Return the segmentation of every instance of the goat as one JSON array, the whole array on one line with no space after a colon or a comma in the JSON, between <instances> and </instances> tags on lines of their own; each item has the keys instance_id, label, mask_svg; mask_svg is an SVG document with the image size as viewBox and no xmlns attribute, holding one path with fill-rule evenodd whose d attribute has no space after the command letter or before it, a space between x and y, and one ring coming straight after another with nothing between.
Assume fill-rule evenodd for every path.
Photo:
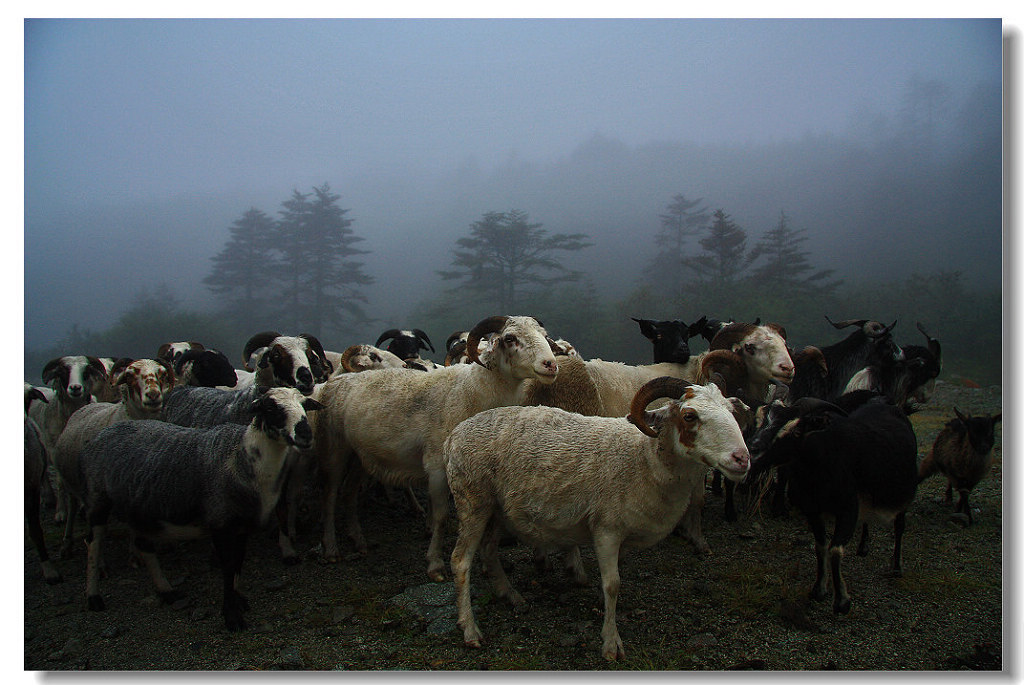
<instances>
[{"instance_id":1,"label":"goat","mask_svg":"<svg viewBox=\"0 0 1024 685\"><path fill-rule=\"evenodd\" d=\"M153 543L162 539L210 535L220 560L223 579L222 611L228 631L244 630L246 625L242 614L249 605L237 588L248 532L266 522L280 494L290 448L309 448L313 436L305 413L321 408L319 404L293 388L270 388L253 401L253 419L248 426L228 424L204 430L186 428L159 421L130 421L116 423L100 432L81 452L80 461L89 529L86 593L89 610L104 610L105 604L99 593L97 567L106 526L111 515L127 523L135 535L133 544L148 568L161 599L175 602L179 596L166 580L155 557Z\"/></svg>"},{"instance_id":2,"label":"goat","mask_svg":"<svg viewBox=\"0 0 1024 685\"><path fill-rule=\"evenodd\" d=\"M749 443L753 462L748 479L773 466L790 464L790 500L805 516L815 540L817 575L810 594L813 599L824 600L827 591L826 556L830 566L833 589L833 611L846 614L852 605L840 567L845 546L851 541L859 520L864 524L859 554L866 554L868 518L892 522L894 533L894 548L891 564L891 575L902 575L902 539L907 508L915 497L917 485L917 439L909 420L900 409L876 393L861 390L841 396L834 404L813 398L801 398L790 407L778 402L771 405L763 423ZM825 514L835 517L835 528L826 548Z\"/></svg>"},{"instance_id":3,"label":"goat","mask_svg":"<svg viewBox=\"0 0 1024 685\"><path fill-rule=\"evenodd\" d=\"M349 464L353 467L342 496L347 532L359 552L365 552L366 546L356 514L358 488L363 469L386 485L407 485L427 478L431 504L430 518L431 540L427 554L429 577L443 580L440 546L442 528L447 514L449 498L441 452L443 441L459 422L483 410L521 402L523 381L532 377L546 383L554 380L559 370L545 330L532 316L493 316L479 322L469 333L467 349L475 364L449 366L431 373L412 374L400 369L386 369L360 374L337 374L319 388L317 398L327 409L314 418L315 449L324 481L322 509L323 533L322 555L325 561L335 561L339 558L334 522L338 487ZM483 362L477 353L480 338L495 333L490 353Z\"/></svg>"},{"instance_id":4,"label":"goat","mask_svg":"<svg viewBox=\"0 0 1024 685\"><path fill-rule=\"evenodd\" d=\"M41 438L41 432L37 424L28 414L29 405L36 399L44 404L50 402L43 393L25 382L24 389L25 417L24 422L24 514L30 537L37 552L45 581L49 584L55 584L62 581L61 575L51 560L48 554L40 519L41 487L47 476L47 454Z\"/></svg>"},{"instance_id":5,"label":"goat","mask_svg":"<svg viewBox=\"0 0 1024 685\"><path fill-rule=\"evenodd\" d=\"M938 340L929 335L919 321L917 327L927 340L927 347L916 345L901 346L904 356L900 359L885 358L874 362L855 374L844 389L844 393L859 389L870 389L885 395L898 405L908 414L915 412L921 405L926 403L934 390L935 381L941 371L941 346Z\"/></svg>"},{"instance_id":6,"label":"goat","mask_svg":"<svg viewBox=\"0 0 1024 685\"><path fill-rule=\"evenodd\" d=\"M162 419L164 402L175 383L175 375L169 362L162 358L135 360L120 373L116 385L122 397L119 403L92 403L73 413L55 445L53 457L67 514L61 550L61 557L68 557L72 551L74 524L79 503L82 499L81 475L78 468L78 457L83 447L102 430L118 421L150 419Z\"/></svg>"},{"instance_id":7,"label":"goat","mask_svg":"<svg viewBox=\"0 0 1024 685\"><path fill-rule=\"evenodd\" d=\"M550 407L506 407L484 411L460 423L445 441L443 457L459 520L459 536L450 558L456 586L459 621L467 646L480 647L482 635L474 619L470 598L470 568L481 539L489 537L481 556L497 594L520 606L525 601L510 585L497 557L496 536L500 522L524 542L542 548L571 548L593 543L601 574L605 613L602 631L602 653L608 660L625 656L616 624L620 547L647 547L663 539L686 509L692 489L684 484L703 480L706 465L718 466L732 479L741 479L749 468L749 454L731 411L736 401L726 400L714 385L694 386L683 380L663 377L651 381L638 390L627 418L587 417ZM645 410L653 400L678 397L655 411Z\"/></svg>"},{"instance_id":8,"label":"goat","mask_svg":"<svg viewBox=\"0 0 1024 685\"><path fill-rule=\"evenodd\" d=\"M700 335L707 325L708 321L706 316L702 316L699 320L690 325L680 320L664 320L658 321L631 317L633 321L638 323L642 335L650 340L654 347L654 362L674 362L685 364L688 360L691 354L688 343L689 339Z\"/></svg>"},{"instance_id":9,"label":"goat","mask_svg":"<svg viewBox=\"0 0 1024 685\"><path fill-rule=\"evenodd\" d=\"M968 502L968 495L974 488L990 471L993 459L994 433L995 424L1001 421L1001 412L994 415L971 416L954 407L955 418L949 420L936 438L928 454L919 465L918 474L919 482L936 473L942 473L947 479L944 500L946 504L952 504L952 489L956 489L960 497L953 512L955 518L965 518L968 526L973 524L971 508Z\"/></svg>"}]
</instances>

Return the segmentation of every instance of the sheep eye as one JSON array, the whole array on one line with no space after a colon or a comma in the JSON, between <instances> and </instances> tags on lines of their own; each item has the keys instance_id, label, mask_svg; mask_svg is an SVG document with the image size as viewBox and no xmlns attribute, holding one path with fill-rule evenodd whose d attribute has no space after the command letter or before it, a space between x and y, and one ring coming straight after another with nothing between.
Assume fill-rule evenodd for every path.
<instances>
[{"instance_id":1,"label":"sheep eye","mask_svg":"<svg viewBox=\"0 0 1024 685\"><path fill-rule=\"evenodd\" d=\"M751 343L747 343L744 347L746 353L750 355L754 355L756 351L756 346Z\"/></svg>"},{"instance_id":2,"label":"sheep eye","mask_svg":"<svg viewBox=\"0 0 1024 685\"><path fill-rule=\"evenodd\" d=\"M697 418L696 412L688 411L682 414L683 420L689 423L696 422Z\"/></svg>"},{"instance_id":3,"label":"sheep eye","mask_svg":"<svg viewBox=\"0 0 1024 685\"><path fill-rule=\"evenodd\" d=\"M516 336L509 334L504 337L503 341L507 345L515 345L517 342Z\"/></svg>"}]
</instances>

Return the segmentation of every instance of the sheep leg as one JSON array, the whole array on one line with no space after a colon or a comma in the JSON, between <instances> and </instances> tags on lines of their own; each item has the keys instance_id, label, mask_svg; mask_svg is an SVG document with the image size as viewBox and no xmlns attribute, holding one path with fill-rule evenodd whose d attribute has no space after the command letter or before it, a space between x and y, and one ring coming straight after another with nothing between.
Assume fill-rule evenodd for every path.
<instances>
[{"instance_id":1,"label":"sheep leg","mask_svg":"<svg viewBox=\"0 0 1024 685\"><path fill-rule=\"evenodd\" d=\"M702 514L704 499L704 481L702 477L699 482L691 485L691 494L689 504L675 530L680 535L690 542L695 548L698 555L707 555L711 550L702 533Z\"/></svg>"},{"instance_id":2,"label":"sheep leg","mask_svg":"<svg viewBox=\"0 0 1024 685\"><path fill-rule=\"evenodd\" d=\"M492 587L497 597L505 599L516 608L526 605L526 601L512 586L499 559L498 551L502 528L498 523L496 518L492 518L484 534L484 540L482 554L485 574L490 578Z\"/></svg>"},{"instance_id":3,"label":"sheep leg","mask_svg":"<svg viewBox=\"0 0 1024 685\"><path fill-rule=\"evenodd\" d=\"M862 524L862 525L862 532L860 541L857 550L857 556L868 556L868 546L869 536L867 523Z\"/></svg>"},{"instance_id":4,"label":"sheep leg","mask_svg":"<svg viewBox=\"0 0 1024 685\"><path fill-rule=\"evenodd\" d=\"M772 499L771 514L775 517L782 517L786 516L788 508L786 500L786 494L789 478L789 470L788 466L780 466L775 469L776 474L775 487Z\"/></svg>"},{"instance_id":5,"label":"sheep leg","mask_svg":"<svg viewBox=\"0 0 1024 685\"><path fill-rule=\"evenodd\" d=\"M67 509L67 514L64 528L64 532L59 553L60 559L67 559L71 557L73 552L74 529L75 521L77 517L78 505L76 502L71 502Z\"/></svg>"},{"instance_id":6,"label":"sheep leg","mask_svg":"<svg viewBox=\"0 0 1024 685\"><path fill-rule=\"evenodd\" d=\"M618 565L619 556L620 540L610 535L599 533L594 538L595 552L600 572L604 597L604 620L602 628L602 655L609 660L615 660L625 656L624 648L617 629L616 618L616 607L620 584Z\"/></svg>"},{"instance_id":7,"label":"sheep leg","mask_svg":"<svg viewBox=\"0 0 1024 685\"><path fill-rule=\"evenodd\" d=\"M581 586L585 586L589 585L589 579L582 562L580 550L579 546L574 546L565 553L565 568L572 576L574 583Z\"/></svg>"},{"instance_id":8,"label":"sheep leg","mask_svg":"<svg viewBox=\"0 0 1024 685\"><path fill-rule=\"evenodd\" d=\"M851 602L842 572L842 561L845 545L851 540L856 529L856 507L852 513L841 513L836 516L835 528L832 537L829 553L834 595L833 612L845 614L850 610Z\"/></svg>"},{"instance_id":9,"label":"sheep leg","mask_svg":"<svg viewBox=\"0 0 1024 685\"><path fill-rule=\"evenodd\" d=\"M471 603L470 578L473 558L491 518L491 503L477 503L473 507L467 502L458 508L459 518L459 534L451 556L451 565L454 576L454 582L457 594L458 624L464 631L464 641L467 646L480 648L483 637L474 617Z\"/></svg>"},{"instance_id":10,"label":"sheep leg","mask_svg":"<svg viewBox=\"0 0 1024 685\"><path fill-rule=\"evenodd\" d=\"M956 508L956 512L966 516L968 526L973 525L973 519L971 509L968 501L969 489L965 488L958 488L959 499Z\"/></svg>"},{"instance_id":11,"label":"sheep leg","mask_svg":"<svg viewBox=\"0 0 1024 685\"><path fill-rule=\"evenodd\" d=\"M173 604L183 598L182 594L174 589L166 578L159 563L156 554L155 546L151 540L136 533L133 539L132 544L139 557L143 562L156 588L157 593L163 603L168 604Z\"/></svg>"},{"instance_id":12,"label":"sheep leg","mask_svg":"<svg viewBox=\"0 0 1024 685\"><path fill-rule=\"evenodd\" d=\"M231 632L243 631L247 628L243 614L249 607L248 600L237 590L242 563L244 558L247 535L243 533L222 530L214 533L213 538L213 543L221 564L223 587L223 601L222 612L224 617L226 629Z\"/></svg>"},{"instance_id":13,"label":"sheep leg","mask_svg":"<svg viewBox=\"0 0 1024 685\"><path fill-rule=\"evenodd\" d=\"M40 560L42 572L45 580L48 584L55 584L62 581L61 575L50 559L47 551L43 532L40 520L40 496L38 488L25 488L25 515L30 537L37 551Z\"/></svg>"},{"instance_id":14,"label":"sheep leg","mask_svg":"<svg viewBox=\"0 0 1024 685\"><path fill-rule=\"evenodd\" d=\"M360 554L365 553L367 548L358 519L358 494L365 474L356 456L349 451L339 456L339 458L322 469L324 478L321 516L323 525L321 560L327 563L335 563L340 560L335 523L335 519L339 487L343 488L341 496L347 534Z\"/></svg>"},{"instance_id":15,"label":"sheep leg","mask_svg":"<svg viewBox=\"0 0 1024 685\"><path fill-rule=\"evenodd\" d=\"M720 496L723 494L722 485L723 478L721 473L715 469L712 476L711 493Z\"/></svg>"},{"instance_id":16,"label":"sheep leg","mask_svg":"<svg viewBox=\"0 0 1024 685\"><path fill-rule=\"evenodd\" d=\"M816 570L816 579L810 593L812 599L820 601L825 599L827 591L826 556L827 549L826 542L826 532L824 522L820 514L808 517L808 522L815 540Z\"/></svg>"},{"instance_id":17,"label":"sheep leg","mask_svg":"<svg viewBox=\"0 0 1024 685\"><path fill-rule=\"evenodd\" d=\"M726 480L724 484L725 497L724 508L724 517L726 521L733 522L737 520L737 515L734 498L735 484L732 480ZM722 476L716 469L715 476L720 478Z\"/></svg>"},{"instance_id":18,"label":"sheep leg","mask_svg":"<svg viewBox=\"0 0 1024 685\"><path fill-rule=\"evenodd\" d=\"M894 519L893 528L894 526L894 548L892 562L892 575L896 577L902 577L902 538L905 528L906 511L899 513Z\"/></svg>"},{"instance_id":19,"label":"sheep leg","mask_svg":"<svg viewBox=\"0 0 1024 685\"><path fill-rule=\"evenodd\" d=\"M86 540L88 549L87 558L86 590L87 606L90 611L100 611L105 609L104 601L99 593L98 584L100 552L105 531L107 515L98 512L89 516L90 522Z\"/></svg>"},{"instance_id":20,"label":"sheep leg","mask_svg":"<svg viewBox=\"0 0 1024 685\"><path fill-rule=\"evenodd\" d=\"M411 485L405 488L405 492L410 505L417 514L426 517L427 513L417 498Z\"/></svg>"},{"instance_id":21,"label":"sheep leg","mask_svg":"<svg viewBox=\"0 0 1024 685\"><path fill-rule=\"evenodd\" d=\"M441 556L441 549L444 527L448 513L448 506L449 490L445 470L430 470L428 474L428 490L430 498L429 516L431 532L431 537L426 556L428 563L427 574L433 581L440 582L444 581L444 564Z\"/></svg>"},{"instance_id":22,"label":"sheep leg","mask_svg":"<svg viewBox=\"0 0 1024 685\"><path fill-rule=\"evenodd\" d=\"M299 556L294 547L294 541L297 535L297 520L299 504L306 479L309 463L308 455L296 453L287 477L284 496L279 499L276 509L279 531L278 542L282 555L283 562L287 565L293 565L299 562Z\"/></svg>"}]
</instances>

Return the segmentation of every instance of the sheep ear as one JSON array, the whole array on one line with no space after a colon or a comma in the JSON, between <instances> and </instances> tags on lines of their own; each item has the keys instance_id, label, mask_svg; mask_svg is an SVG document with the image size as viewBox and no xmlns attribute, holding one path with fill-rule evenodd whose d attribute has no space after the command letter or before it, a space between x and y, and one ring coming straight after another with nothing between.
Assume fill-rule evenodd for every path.
<instances>
[{"instance_id":1,"label":"sheep ear","mask_svg":"<svg viewBox=\"0 0 1024 685\"><path fill-rule=\"evenodd\" d=\"M311 398L305 398L302 402L302 406L305 411L311 411L325 409L324 405L317 401Z\"/></svg>"},{"instance_id":2,"label":"sheep ear","mask_svg":"<svg viewBox=\"0 0 1024 685\"><path fill-rule=\"evenodd\" d=\"M639 324L640 331L643 336L649 339L653 339L657 333L653 320L632 318L630 318Z\"/></svg>"}]
</instances>

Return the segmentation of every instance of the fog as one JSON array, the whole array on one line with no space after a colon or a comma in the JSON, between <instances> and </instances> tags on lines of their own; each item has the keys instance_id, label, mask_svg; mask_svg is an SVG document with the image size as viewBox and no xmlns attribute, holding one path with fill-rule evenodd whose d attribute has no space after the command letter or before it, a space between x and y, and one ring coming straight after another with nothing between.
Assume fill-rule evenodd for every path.
<instances>
[{"instance_id":1,"label":"fog","mask_svg":"<svg viewBox=\"0 0 1024 685\"><path fill-rule=\"evenodd\" d=\"M167 286L183 307L209 309L215 300L201 282L228 237L228 226L252 206L275 217L291 193L328 183L364 241L366 272L377 280L366 292L382 326L410 326L410 308L443 286L435 271L448 267L454 242L485 212L521 209L551 232L586 232L595 245L571 259L604 296L622 296L651 256L659 215L677 193L724 210L755 240L785 212L795 228L807 230L814 261L847 279L884 278L937 269L962 270L971 287L999 287L1001 280L1001 22L988 20L30 20L25 23L25 117L24 332L26 348L56 346L74 323L94 330L110 326L143 290ZM924 112L912 110L911 83L937 84L939 95Z\"/></svg>"}]
</instances>

